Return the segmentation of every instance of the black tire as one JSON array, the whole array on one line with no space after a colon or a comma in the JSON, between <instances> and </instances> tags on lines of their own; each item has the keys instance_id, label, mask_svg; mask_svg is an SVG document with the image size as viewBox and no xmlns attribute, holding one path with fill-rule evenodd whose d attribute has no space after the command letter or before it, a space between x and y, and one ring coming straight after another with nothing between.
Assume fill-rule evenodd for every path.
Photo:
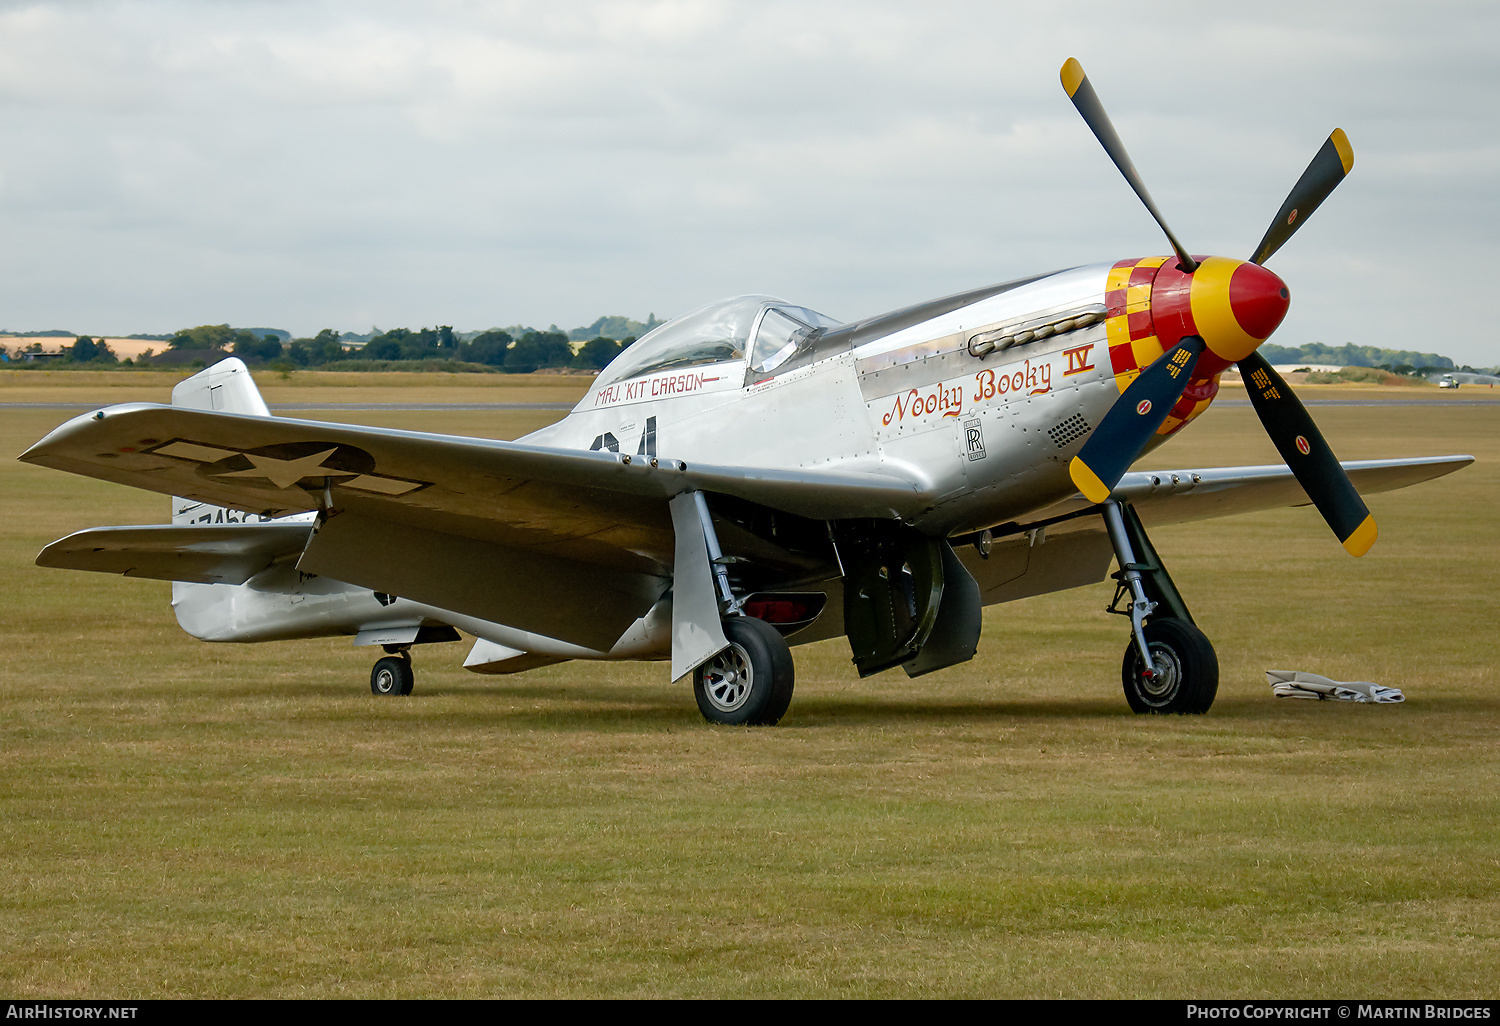
<instances>
[{"instance_id":1,"label":"black tire","mask_svg":"<svg viewBox=\"0 0 1500 1026\"><path fill-rule=\"evenodd\" d=\"M1122 680L1127 701L1133 711L1139 714L1157 713L1200 714L1207 712L1215 698L1220 677L1216 653L1205 635L1191 622L1173 618L1152 620L1144 627L1144 634L1155 663L1156 679L1148 682L1142 675L1142 660L1133 641L1126 648L1122 668Z\"/></svg>"},{"instance_id":2,"label":"black tire","mask_svg":"<svg viewBox=\"0 0 1500 1026\"><path fill-rule=\"evenodd\" d=\"M794 663L787 643L776 629L765 621L748 617L730 617L722 625L730 647L694 671L694 693L701 713L709 722L730 725L775 725L787 711L793 694L795 680Z\"/></svg>"},{"instance_id":3,"label":"black tire","mask_svg":"<svg viewBox=\"0 0 1500 1026\"><path fill-rule=\"evenodd\" d=\"M395 656L388 656L378 660L374 665L371 675L371 690L373 694L382 696L401 695L411 695L414 685L414 673L409 659Z\"/></svg>"}]
</instances>

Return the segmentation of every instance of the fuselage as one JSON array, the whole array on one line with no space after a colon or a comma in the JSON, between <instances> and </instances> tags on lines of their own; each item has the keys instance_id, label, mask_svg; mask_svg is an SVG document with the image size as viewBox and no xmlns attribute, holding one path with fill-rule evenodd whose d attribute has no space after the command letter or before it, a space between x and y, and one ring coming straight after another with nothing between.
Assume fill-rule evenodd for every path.
<instances>
[{"instance_id":1,"label":"fuselage","mask_svg":"<svg viewBox=\"0 0 1500 1026\"><path fill-rule=\"evenodd\" d=\"M1177 341L1132 334L1131 313L1149 307L1149 284L1130 293L1131 274L1143 261L1086 266L924 304L864 321L813 328L806 350L768 367L786 320L812 313L771 297L741 297L695 311L699 328L680 337L649 335L617 359L567 417L523 440L558 447L603 449L695 462L776 469L809 468L895 475L919 483L933 501L912 523L924 533L950 535L994 526L1074 494L1067 463L1137 371ZM1193 384L1158 436L1157 445L1207 407L1216 392L1219 367ZM656 345L661 366L639 353ZM759 337L774 317L770 347ZM706 362L691 362L697 349Z\"/></svg>"},{"instance_id":2,"label":"fuselage","mask_svg":"<svg viewBox=\"0 0 1500 1026\"><path fill-rule=\"evenodd\" d=\"M1205 409L1217 393L1219 376L1241 340L1229 283L1247 266L1280 293L1280 306L1254 323L1267 336L1284 311L1286 294L1279 280L1255 266L1216 258L1201 287L1160 256L1075 268L950 296L858 321L844 322L770 296L745 296L713 303L675 319L635 343L606 368L568 417L521 440L562 449L609 450L637 458L781 471L803 469L889 477L914 486L929 500L908 522L926 535L951 536L1002 525L1077 494L1068 464L1138 374L1191 331L1210 337L1208 353L1148 447L1159 445ZM481 672L503 672L522 653L559 658L663 658L672 651L670 591L605 653L569 643L277 567L239 588L178 583L173 600L184 629L208 640L263 640L333 633L367 633L419 624L447 624L483 638L466 665ZM839 633L835 615L799 635L798 642ZM816 588L837 593L837 570L830 564L831 580Z\"/></svg>"}]
</instances>

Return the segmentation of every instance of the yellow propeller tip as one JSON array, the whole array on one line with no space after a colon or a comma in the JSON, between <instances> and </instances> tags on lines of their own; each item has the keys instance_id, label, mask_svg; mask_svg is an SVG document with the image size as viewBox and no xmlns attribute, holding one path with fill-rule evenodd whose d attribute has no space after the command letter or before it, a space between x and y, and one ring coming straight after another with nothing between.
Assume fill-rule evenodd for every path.
<instances>
[{"instance_id":1,"label":"yellow propeller tip","mask_svg":"<svg viewBox=\"0 0 1500 1026\"><path fill-rule=\"evenodd\" d=\"M1351 172L1354 162L1354 157L1352 146L1343 130L1336 128L1330 137L1341 161L1345 175Z\"/></svg>"},{"instance_id":2,"label":"yellow propeller tip","mask_svg":"<svg viewBox=\"0 0 1500 1026\"><path fill-rule=\"evenodd\" d=\"M1083 68L1076 58L1069 58L1063 65L1060 73L1061 81L1069 97L1073 96L1086 77Z\"/></svg>"},{"instance_id":3,"label":"yellow propeller tip","mask_svg":"<svg viewBox=\"0 0 1500 1026\"><path fill-rule=\"evenodd\" d=\"M1108 499L1111 489L1085 464L1079 458L1075 457L1071 460L1069 468L1071 478L1085 498L1094 503L1101 503Z\"/></svg>"},{"instance_id":4,"label":"yellow propeller tip","mask_svg":"<svg viewBox=\"0 0 1500 1026\"><path fill-rule=\"evenodd\" d=\"M1346 550L1353 556L1360 557L1367 553L1377 539L1377 527L1372 515L1368 515L1365 519L1342 543Z\"/></svg>"}]
</instances>

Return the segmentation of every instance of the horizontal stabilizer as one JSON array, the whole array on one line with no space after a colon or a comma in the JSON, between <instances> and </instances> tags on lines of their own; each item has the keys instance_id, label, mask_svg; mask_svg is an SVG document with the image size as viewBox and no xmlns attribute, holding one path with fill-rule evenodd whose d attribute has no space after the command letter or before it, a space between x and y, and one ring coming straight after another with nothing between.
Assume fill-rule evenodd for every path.
<instances>
[{"instance_id":1,"label":"horizontal stabilizer","mask_svg":"<svg viewBox=\"0 0 1500 1026\"><path fill-rule=\"evenodd\" d=\"M313 526L311 522L208 525L198 526L156 525L94 528L78 532L47 545L35 559L38 566L95 571L141 578L188 582L239 585L279 561L293 561L303 550Z\"/></svg>"}]
</instances>

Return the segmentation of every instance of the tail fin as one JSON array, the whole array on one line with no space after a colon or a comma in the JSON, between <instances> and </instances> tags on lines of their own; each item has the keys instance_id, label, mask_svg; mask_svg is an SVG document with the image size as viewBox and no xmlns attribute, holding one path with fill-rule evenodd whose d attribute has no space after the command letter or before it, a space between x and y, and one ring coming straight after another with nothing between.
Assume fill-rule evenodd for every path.
<instances>
[{"instance_id":1,"label":"tail fin","mask_svg":"<svg viewBox=\"0 0 1500 1026\"><path fill-rule=\"evenodd\" d=\"M230 357L180 382L172 390L172 405L192 409L229 412L258 416L272 416L244 363L237 358Z\"/></svg>"},{"instance_id":2,"label":"tail fin","mask_svg":"<svg viewBox=\"0 0 1500 1026\"><path fill-rule=\"evenodd\" d=\"M192 409L269 417L271 413L242 360L230 357L178 383L172 390L172 405ZM264 518L175 496L172 500L172 524L235 523Z\"/></svg>"},{"instance_id":3,"label":"tail fin","mask_svg":"<svg viewBox=\"0 0 1500 1026\"><path fill-rule=\"evenodd\" d=\"M276 560L244 584L173 582L171 603L179 624L187 633L207 641L249 641L355 633L360 625L349 626L351 598L357 596L373 609L380 609L371 593L329 580L305 581L290 561ZM271 414L243 361L230 357L178 383L172 391L172 405L191 409L270 418ZM262 524L272 518L182 498L173 498L172 521L174 525ZM312 522L313 512L282 518L281 523Z\"/></svg>"}]
</instances>

